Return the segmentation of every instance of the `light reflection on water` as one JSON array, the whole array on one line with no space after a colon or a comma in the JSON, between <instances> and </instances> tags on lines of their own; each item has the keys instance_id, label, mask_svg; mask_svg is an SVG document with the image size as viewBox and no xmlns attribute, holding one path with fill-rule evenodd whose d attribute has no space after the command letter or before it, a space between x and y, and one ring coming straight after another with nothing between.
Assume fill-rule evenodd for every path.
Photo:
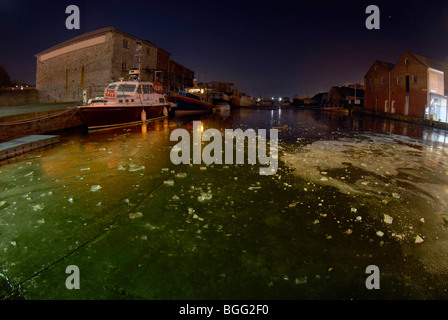
<instances>
[{"instance_id":1,"label":"light reflection on water","mask_svg":"<svg viewBox=\"0 0 448 320\"><path fill-rule=\"evenodd\" d=\"M167 119L137 126L88 133L75 130L64 134L60 145L30 154L20 160L1 167L0 226L1 272L13 287L20 285L22 296L29 299L292 299L447 298L447 238L445 226L448 166L446 159L446 132L398 122L308 110L253 110L241 108L232 110L231 115L215 114L198 118ZM260 176L256 165L173 165L170 161L170 132L177 128L192 129L192 119L203 121L204 128L263 129L287 126L279 132L279 170L275 176ZM71 263L80 267L82 290L66 290L65 285L65 267ZM365 267L377 264L381 271L381 290L371 291L365 288ZM414 244L417 234L425 239L422 244ZM391 224L384 222L385 213L394 219Z\"/></svg>"}]
</instances>

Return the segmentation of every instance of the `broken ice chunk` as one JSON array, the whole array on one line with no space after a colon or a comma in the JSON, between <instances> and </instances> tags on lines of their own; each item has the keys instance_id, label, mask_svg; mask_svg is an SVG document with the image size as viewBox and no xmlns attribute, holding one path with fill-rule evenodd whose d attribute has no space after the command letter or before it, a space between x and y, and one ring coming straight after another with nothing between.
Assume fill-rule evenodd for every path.
<instances>
[{"instance_id":1,"label":"broken ice chunk","mask_svg":"<svg viewBox=\"0 0 448 320\"><path fill-rule=\"evenodd\" d=\"M201 193L201 195L196 199L201 202L206 200L210 200L212 198L212 194L208 193Z\"/></svg>"},{"instance_id":2,"label":"broken ice chunk","mask_svg":"<svg viewBox=\"0 0 448 320\"><path fill-rule=\"evenodd\" d=\"M86 168L81 168L80 171L90 171L90 168L88 167Z\"/></svg>"},{"instance_id":3,"label":"broken ice chunk","mask_svg":"<svg viewBox=\"0 0 448 320\"><path fill-rule=\"evenodd\" d=\"M169 186L173 186L174 185L174 181L172 180L166 180L168 181L164 181L164 184Z\"/></svg>"},{"instance_id":4,"label":"broken ice chunk","mask_svg":"<svg viewBox=\"0 0 448 320\"><path fill-rule=\"evenodd\" d=\"M100 190L101 188L101 186L99 185L92 185L90 189L90 192L96 192Z\"/></svg>"},{"instance_id":5,"label":"broken ice chunk","mask_svg":"<svg viewBox=\"0 0 448 320\"><path fill-rule=\"evenodd\" d=\"M36 204L38 205L33 205L32 208L33 211L43 210L44 206L45 205L40 204Z\"/></svg>"},{"instance_id":6,"label":"broken ice chunk","mask_svg":"<svg viewBox=\"0 0 448 320\"><path fill-rule=\"evenodd\" d=\"M424 242L424 241L418 234L415 239L415 243L418 244Z\"/></svg>"},{"instance_id":7,"label":"broken ice chunk","mask_svg":"<svg viewBox=\"0 0 448 320\"><path fill-rule=\"evenodd\" d=\"M134 172L142 170L146 169L145 168L145 166L144 165L138 166L134 164L131 164L129 167L129 172Z\"/></svg>"},{"instance_id":8,"label":"broken ice chunk","mask_svg":"<svg viewBox=\"0 0 448 320\"><path fill-rule=\"evenodd\" d=\"M129 213L129 218L132 219L139 218L143 216L144 215L140 212L135 212L137 213Z\"/></svg>"},{"instance_id":9,"label":"broken ice chunk","mask_svg":"<svg viewBox=\"0 0 448 320\"><path fill-rule=\"evenodd\" d=\"M393 220L394 219L390 216L386 214L384 214L384 219L383 221L388 224L392 224Z\"/></svg>"},{"instance_id":10,"label":"broken ice chunk","mask_svg":"<svg viewBox=\"0 0 448 320\"><path fill-rule=\"evenodd\" d=\"M376 234L380 237L384 236L384 232L380 231L377 231Z\"/></svg>"},{"instance_id":11,"label":"broken ice chunk","mask_svg":"<svg viewBox=\"0 0 448 320\"><path fill-rule=\"evenodd\" d=\"M186 173L180 172L182 173L177 173L176 176L178 178L184 178L188 175Z\"/></svg>"},{"instance_id":12,"label":"broken ice chunk","mask_svg":"<svg viewBox=\"0 0 448 320\"><path fill-rule=\"evenodd\" d=\"M124 171L127 169L121 165L120 164L117 168L118 171Z\"/></svg>"}]
</instances>

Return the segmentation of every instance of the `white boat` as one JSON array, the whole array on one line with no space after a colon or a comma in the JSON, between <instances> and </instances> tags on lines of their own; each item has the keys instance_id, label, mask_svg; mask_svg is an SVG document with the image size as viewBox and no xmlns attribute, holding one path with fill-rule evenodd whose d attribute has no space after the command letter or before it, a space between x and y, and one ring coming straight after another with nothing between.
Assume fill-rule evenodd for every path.
<instances>
[{"instance_id":1,"label":"white boat","mask_svg":"<svg viewBox=\"0 0 448 320\"><path fill-rule=\"evenodd\" d=\"M239 91L234 91L234 93L230 100L230 104L235 107L252 107L255 103L253 99L248 95L244 93L240 93Z\"/></svg>"},{"instance_id":2,"label":"white boat","mask_svg":"<svg viewBox=\"0 0 448 320\"><path fill-rule=\"evenodd\" d=\"M89 104L78 106L78 110L81 117L87 125L89 129L94 129L127 125L145 122L150 119L160 118L168 116L171 110L171 106L163 94L163 88L161 84L155 82L139 81L139 74L138 70L130 70L131 80L127 81L119 81L110 83L105 89L104 94L103 101L97 101L100 99L95 99Z\"/></svg>"},{"instance_id":3,"label":"white boat","mask_svg":"<svg viewBox=\"0 0 448 320\"><path fill-rule=\"evenodd\" d=\"M213 89L210 93L209 97L210 97L213 104L213 105L217 105L218 103L223 102L229 103L230 101L230 96L224 92L217 91L213 91Z\"/></svg>"}]
</instances>

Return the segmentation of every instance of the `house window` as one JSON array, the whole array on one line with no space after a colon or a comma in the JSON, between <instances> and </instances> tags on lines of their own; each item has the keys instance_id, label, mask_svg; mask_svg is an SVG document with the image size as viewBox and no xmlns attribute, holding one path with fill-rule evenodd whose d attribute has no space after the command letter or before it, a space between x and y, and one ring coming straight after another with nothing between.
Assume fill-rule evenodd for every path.
<instances>
[{"instance_id":1,"label":"house window","mask_svg":"<svg viewBox=\"0 0 448 320\"><path fill-rule=\"evenodd\" d=\"M409 60L407 57L404 62L407 66L409 64Z\"/></svg>"},{"instance_id":2,"label":"house window","mask_svg":"<svg viewBox=\"0 0 448 320\"><path fill-rule=\"evenodd\" d=\"M412 82L413 83L417 83L417 75L413 75L415 76L411 76Z\"/></svg>"},{"instance_id":3,"label":"house window","mask_svg":"<svg viewBox=\"0 0 448 320\"><path fill-rule=\"evenodd\" d=\"M122 62L122 68L121 66L122 71L127 71L127 63L126 62Z\"/></svg>"},{"instance_id":4,"label":"house window","mask_svg":"<svg viewBox=\"0 0 448 320\"><path fill-rule=\"evenodd\" d=\"M141 42L137 41L136 42L136 53L141 53L143 48Z\"/></svg>"},{"instance_id":5,"label":"house window","mask_svg":"<svg viewBox=\"0 0 448 320\"><path fill-rule=\"evenodd\" d=\"M129 48L129 44L127 39L123 39L123 48Z\"/></svg>"},{"instance_id":6,"label":"house window","mask_svg":"<svg viewBox=\"0 0 448 320\"><path fill-rule=\"evenodd\" d=\"M385 84L385 78L383 77L381 77L381 84Z\"/></svg>"},{"instance_id":7,"label":"house window","mask_svg":"<svg viewBox=\"0 0 448 320\"><path fill-rule=\"evenodd\" d=\"M401 85L402 81L402 77L397 77L397 84L400 85Z\"/></svg>"},{"instance_id":8,"label":"house window","mask_svg":"<svg viewBox=\"0 0 448 320\"><path fill-rule=\"evenodd\" d=\"M150 53L150 48L146 48L146 54L149 55Z\"/></svg>"},{"instance_id":9,"label":"house window","mask_svg":"<svg viewBox=\"0 0 448 320\"><path fill-rule=\"evenodd\" d=\"M369 80L371 86L372 84L373 86L373 79L369 79L370 81Z\"/></svg>"},{"instance_id":10,"label":"house window","mask_svg":"<svg viewBox=\"0 0 448 320\"><path fill-rule=\"evenodd\" d=\"M165 57L165 65L169 64L168 63L168 57Z\"/></svg>"}]
</instances>

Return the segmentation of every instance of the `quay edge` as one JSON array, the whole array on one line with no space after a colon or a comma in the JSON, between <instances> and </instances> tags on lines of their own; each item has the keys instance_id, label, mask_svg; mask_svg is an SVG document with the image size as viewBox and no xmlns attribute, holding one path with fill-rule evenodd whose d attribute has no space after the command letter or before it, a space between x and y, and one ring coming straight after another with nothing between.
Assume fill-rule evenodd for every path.
<instances>
[{"instance_id":1,"label":"quay edge","mask_svg":"<svg viewBox=\"0 0 448 320\"><path fill-rule=\"evenodd\" d=\"M399 114L395 114L380 112L371 111L360 108L352 108L351 111L352 114L365 115L378 118L393 120L426 126L439 129L448 130L448 123L441 122L427 119L407 116Z\"/></svg>"},{"instance_id":2,"label":"quay edge","mask_svg":"<svg viewBox=\"0 0 448 320\"><path fill-rule=\"evenodd\" d=\"M76 107L68 109L44 111L13 115L0 117L0 142L8 141L17 138L25 136L42 134L59 131L66 129L85 126L84 122L81 118Z\"/></svg>"}]
</instances>

